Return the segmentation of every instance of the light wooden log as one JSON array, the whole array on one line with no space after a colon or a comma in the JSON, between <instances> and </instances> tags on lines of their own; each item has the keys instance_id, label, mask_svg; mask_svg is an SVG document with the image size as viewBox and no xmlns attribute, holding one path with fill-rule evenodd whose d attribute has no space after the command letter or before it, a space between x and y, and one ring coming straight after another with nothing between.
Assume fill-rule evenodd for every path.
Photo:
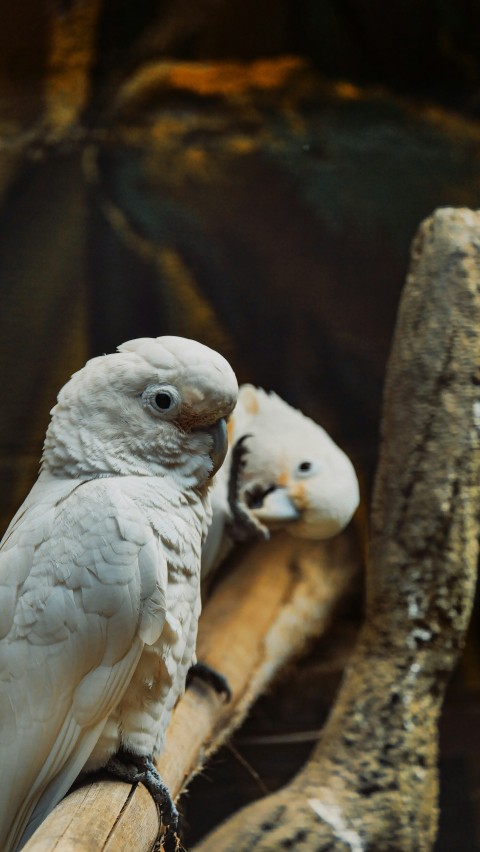
<instances>
[{"instance_id":1,"label":"light wooden log","mask_svg":"<svg viewBox=\"0 0 480 852\"><path fill-rule=\"evenodd\" d=\"M441 209L422 225L413 246L411 267L401 304L386 380L381 451L374 493L366 620L336 703L318 745L304 770L284 789L238 812L196 847L197 852L276 852L280 850L345 852L426 852L432 848L436 833L438 810L438 718L448 678L461 652L473 600L478 552L480 491L480 212Z\"/></svg>"},{"instance_id":2,"label":"light wooden log","mask_svg":"<svg viewBox=\"0 0 480 852\"><path fill-rule=\"evenodd\" d=\"M159 770L174 796L180 793L208 756L241 722L250 706L285 662L302 649L308 639L326 629L358 565L358 553L350 535L345 534L329 542L311 544L281 534L249 550L218 586L205 606L199 631L198 658L213 666L228 678L233 694L231 702L226 703L207 686L195 681L178 704L168 731L166 749L159 762ZM141 785L134 790L127 784L107 779L83 785L67 796L48 817L25 846L25 852L94 852L149 851L160 832L156 809L150 796Z\"/></svg>"}]
</instances>

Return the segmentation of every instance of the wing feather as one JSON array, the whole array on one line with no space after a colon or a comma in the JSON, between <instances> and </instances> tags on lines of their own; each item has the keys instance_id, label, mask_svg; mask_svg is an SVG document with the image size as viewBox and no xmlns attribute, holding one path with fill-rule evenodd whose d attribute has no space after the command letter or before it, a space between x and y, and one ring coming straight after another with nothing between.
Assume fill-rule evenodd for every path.
<instances>
[{"instance_id":1,"label":"wing feather","mask_svg":"<svg viewBox=\"0 0 480 852\"><path fill-rule=\"evenodd\" d=\"M11 524L0 550L0 667L0 848L6 851L21 838L30 820L29 832L62 797L85 764L101 734L108 717L125 692L137 664L145 641L155 641L161 632L165 616L166 582L166 563L157 537L136 505L123 493L117 479L71 482L54 481L52 485L40 478L34 500L31 494Z\"/></svg>"}]
</instances>

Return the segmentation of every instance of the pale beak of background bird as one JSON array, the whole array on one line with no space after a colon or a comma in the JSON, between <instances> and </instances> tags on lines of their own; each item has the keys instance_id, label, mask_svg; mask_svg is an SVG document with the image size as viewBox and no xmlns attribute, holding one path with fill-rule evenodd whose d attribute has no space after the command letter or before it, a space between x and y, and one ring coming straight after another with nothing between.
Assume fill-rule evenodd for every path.
<instances>
[{"instance_id":1,"label":"pale beak of background bird","mask_svg":"<svg viewBox=\"0 0 480 852\"><path fill-rule=\"evenodd\" d=\"M226 421L223 417L207 430L213 439L213 446L210 455L212 461L213 467L210 478L214 476L223 463L228 449L228 439Z\"/></svg>"},{"instance_id":2,"label":"pale beak of background bird","mask_svg":"<svg viewBox=\"0 0 480 852\"><path fill-rule=\"evenodd\" d=\"M300 512L294 503L284 487L278 487L265 494L260 506L255 506L254 512L256 517L263 522L270 522L283 523L300 519Z\"/></svg>"}]
</instances>

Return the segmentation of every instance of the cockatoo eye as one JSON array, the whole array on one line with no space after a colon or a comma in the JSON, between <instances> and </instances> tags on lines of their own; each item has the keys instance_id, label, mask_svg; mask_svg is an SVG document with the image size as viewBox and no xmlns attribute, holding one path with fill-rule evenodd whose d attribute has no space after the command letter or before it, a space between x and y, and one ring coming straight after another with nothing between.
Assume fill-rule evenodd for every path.
<instances>
[{"instance_id":1,"label":"cockatoo eye","mask_svg":"<svg viewBox=\"0 0 480 852\"><path fill-rule=\"evenodd\" d=\"M165 392L161 392L155 396L155 404L159 410L166 410L170 409L173 403L172 397L169 393Z\"/></svg>"},{"instance_id":2,"label":"cockatoo eye","mask_svg":"<svg viewBox=\"0 0 480 852\"><path fill-rule=\"evenodd\" d=\"M173 413L178 407L181 401L180 395L174 386L160 385L153 385L147 387L142 394L142 398L144 402L154 413L158 414L167 415Z\"/></svg>"},{"instance_id":3,"label":"cockatoo eye","mask_svg":"<svg viewBox=\"0 0 480 852\"><path fill-rule=\"evenodd\" d=\"M298 478L306 478L310 477L314 475L319 471L320 467L320 463L316 460L311 460L305 459L298 464L294 474Z\"/></svg>"}]
</instances>

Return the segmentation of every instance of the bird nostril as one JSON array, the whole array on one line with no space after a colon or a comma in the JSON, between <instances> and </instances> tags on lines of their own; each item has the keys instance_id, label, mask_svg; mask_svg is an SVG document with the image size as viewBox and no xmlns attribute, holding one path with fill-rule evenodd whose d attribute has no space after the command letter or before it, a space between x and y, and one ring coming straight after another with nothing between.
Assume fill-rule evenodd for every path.
<instances>
[{"instance_id":1,"label":"bird nostril","mask_svg":"<svg viewBox=\"0 0 480 852\"><path fill-rule=\"evenodd\" d=\"M265 489L258 485L245 492L245 501L249 509L258 509L262 507L265 499L269 494L276 490L276 486L272 485Z\"/></svg>"}]
</instances>

